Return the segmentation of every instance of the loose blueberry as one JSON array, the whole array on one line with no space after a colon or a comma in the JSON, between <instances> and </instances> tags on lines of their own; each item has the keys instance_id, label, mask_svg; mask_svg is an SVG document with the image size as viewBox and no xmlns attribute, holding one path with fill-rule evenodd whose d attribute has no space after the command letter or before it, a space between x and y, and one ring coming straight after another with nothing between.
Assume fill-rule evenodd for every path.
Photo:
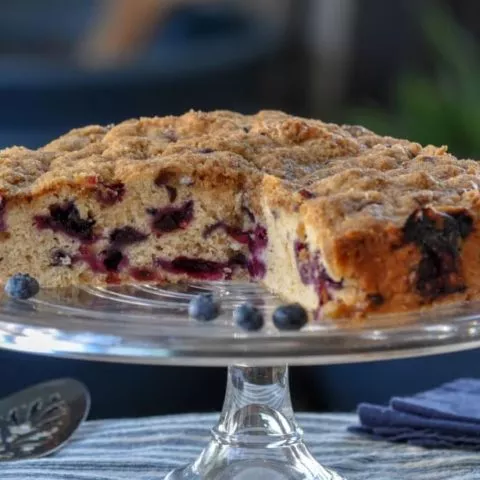
<instances>
[{"instance_id":1,"label":"loose blueberry","mask_svg":"<svg viewBox=\"0 0 480 480\"><path fill-rule=\"evenodd\" d=\"M277 329L282 330L299 330L306 324L308 320L308 316L306 310L298 303L280 306L274 311L273 316L273 322Z\"/></svg>"},{"instance_id":2,"label":"loose blueberry","mask_svg":"<svg viewBox=\"0 0 480 480\"><path fill-rule=\"evenodd\" d=\"M235 322L238 326L244 330L249 331L258 331L263 327L264 321L263 315L261 311L256 307L249 303L245 303L237 307L236 307L233 313L233 318Z\"/></svg>"},{"instance_id":3,"label":"loose blueberry","mask_svg":"<svg viewBox=\"0 0 480 480\"><path fill-rule=\"evenodd\" d=\"M192 298L189 304L188 310L189 316L197 320L204 321L210 321L215 319L219 315L220 311L220 307L219 303L215 300L212 294L201 294Z\"/></svg>"},{"instance_id":4,"label":"loose blueberry","mask_svg":"<svg viewBox=\"0 0 480 480\"><path fill-rule=\"evenodd\" d=\"M6 294L13 298L20 299L24 300L34 296L39 292L39 284L37 280L29 275L25 274L18 273L9 278L5 286L5 290Z\"/></svg>"}]
</instances>

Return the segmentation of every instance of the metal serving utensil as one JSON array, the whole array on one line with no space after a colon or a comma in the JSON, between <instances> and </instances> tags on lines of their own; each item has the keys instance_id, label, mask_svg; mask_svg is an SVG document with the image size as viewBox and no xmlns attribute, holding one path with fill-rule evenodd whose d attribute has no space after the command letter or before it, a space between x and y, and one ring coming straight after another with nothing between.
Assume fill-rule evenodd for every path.
<instances>
[{"instance_id":1,"label":"metal serving utensil","mask_svg":"<svg viewBox=\"0 0 480 480\"><path fill-rule=\"evenodd\" d=\"M86 387L81 383L72 379L58 379L33 386L18 392L0 400L0 461L11 461L42 457L56 451L66 443L86 418L90 408L90 395Z\"/></svg>"}]
</instances>

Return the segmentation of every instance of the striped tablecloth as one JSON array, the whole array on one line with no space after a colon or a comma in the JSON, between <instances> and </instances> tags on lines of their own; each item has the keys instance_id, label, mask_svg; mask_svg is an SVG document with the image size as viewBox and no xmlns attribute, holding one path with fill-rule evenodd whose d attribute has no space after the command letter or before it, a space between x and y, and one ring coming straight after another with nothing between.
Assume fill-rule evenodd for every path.
<instances>
[{"instance_id":1,"label":"striped tablecloth","mask_svg":"<svg viewBox=\"0 0 480 480\"><path fill-rule=\"evenodd\" d=\"M49 458L20 462L0 463L0 480L160 480L172 468L183 465L196 457L208 440L209 430L216 420L217 414L190 414L184 415L125 420L92 421L86 423L66 447ZM324 465L335 469L349 480L480 480L480 454L461 451L425 450L420 448L372 441L346 432L346 427L356 421L356 416L348 414L298 414L297 419L304 429L306 439L313 453Z\"/></svg>"}]
</instances>

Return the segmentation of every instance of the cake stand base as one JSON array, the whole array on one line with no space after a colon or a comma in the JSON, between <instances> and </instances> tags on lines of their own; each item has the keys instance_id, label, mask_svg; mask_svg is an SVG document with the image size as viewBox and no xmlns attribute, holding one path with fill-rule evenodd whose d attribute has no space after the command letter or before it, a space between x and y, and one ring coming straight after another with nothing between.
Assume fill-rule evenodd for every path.
<instances>
[{"instance_id":1,"label":"cake stand base","mask_svg":"<svg viewBox=\"0 0 480 480\"><path fill-rule=\"evenodd\" d=\"M212 439L195 462L183 468L175 470L167 475L166 480L333 480L344 480L341 476L320 465L311 454L303 441L303 433L295 420L290 398L287 367L249 367L236 365L229 367L225 402L218 424L212 430Z\"/></svg>"}]
</instances>

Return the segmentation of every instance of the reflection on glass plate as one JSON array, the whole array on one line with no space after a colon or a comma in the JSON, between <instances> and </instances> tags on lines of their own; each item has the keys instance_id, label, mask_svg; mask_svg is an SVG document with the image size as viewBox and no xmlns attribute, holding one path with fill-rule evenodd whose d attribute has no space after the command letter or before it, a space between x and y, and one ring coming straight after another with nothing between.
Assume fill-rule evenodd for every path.
<instances>
[{"instance_id":1,"label":"reflection on glass plate","mask_svg":"<svg viewBox=\"0 0 480 480\"><path fill-rule=\"evenodd\" d=\"M251 365L320 364L361 361L422 355L459 350L480 346L480 303L471 303L439 308L429 311L372 317L352 327L323 323L312 324L300 332L278 332L269 321L274 308L280 303L278 298L257 285L222 282L210 282L162 287L142 285L73 288L61 290L44 290L36 297L28 301L14 301L4 296L0 298L0 347L30 352L126 362L205 365L247 364ZM211 290L221 297L222 314L216 321L204 324L189 319L187 313L188 302L192 295ZM246 333L235 326L232 320L232 311L235 306L248 300L264 310L268 325L260 332Z\"/></svg>"}]
</instances>

